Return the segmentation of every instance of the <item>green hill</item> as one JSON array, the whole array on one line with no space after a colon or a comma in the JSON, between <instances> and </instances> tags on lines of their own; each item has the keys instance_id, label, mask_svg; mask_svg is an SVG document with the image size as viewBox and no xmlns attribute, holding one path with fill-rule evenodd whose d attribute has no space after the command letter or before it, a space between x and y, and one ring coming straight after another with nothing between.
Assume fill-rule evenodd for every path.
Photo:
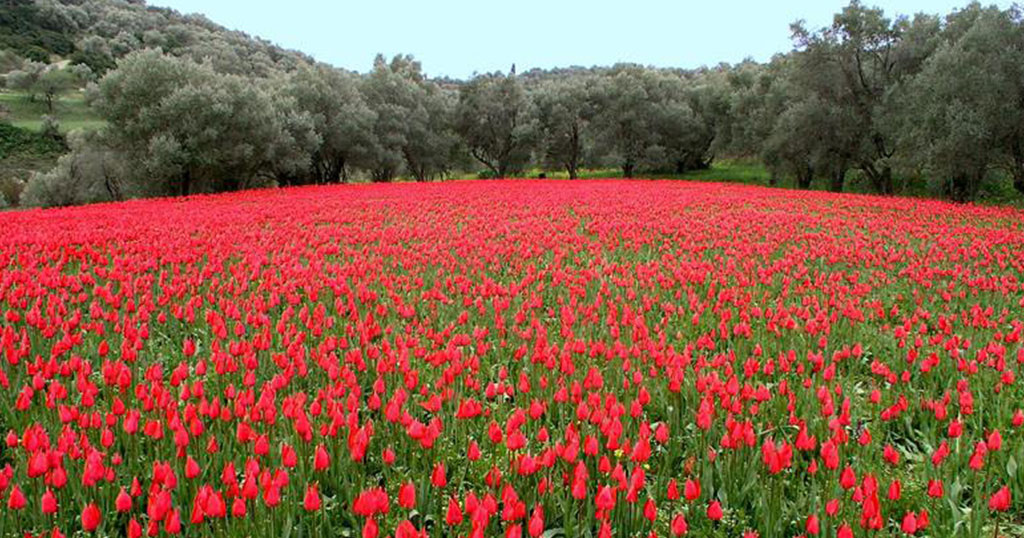
<instances>
[{"instance_id":1,"label":"green hill","mask_svg":"<svg viewBox=\"0 0 1024 538\"><path fill-rule=\"evenodd\" d=\"M63 139L46 136L35 131L0 122L0 199L0 207L17 202L24 184L32 172L49 169L53 167L60 156L66 152L67 148Z\"/></svg>"},{"instance_id":2,"label":"green hill","mask_svg":"<svg viewBox=\"0 0 1024 538\"><path fill-rule=\"evenodd\" d=\"M61 132L65 133L78 129L99 129L104 125L104 121L86 104L82 92L75 92L61 97L55 104L53 115L60 123ZM47 106L41 99L31 100L28 95L18 92L0 92L0 104L9 111L8 119L12 125L25 129L36 131L40 130L43 120L43 116L48 114Z\"/></svg>"}]
</instances>

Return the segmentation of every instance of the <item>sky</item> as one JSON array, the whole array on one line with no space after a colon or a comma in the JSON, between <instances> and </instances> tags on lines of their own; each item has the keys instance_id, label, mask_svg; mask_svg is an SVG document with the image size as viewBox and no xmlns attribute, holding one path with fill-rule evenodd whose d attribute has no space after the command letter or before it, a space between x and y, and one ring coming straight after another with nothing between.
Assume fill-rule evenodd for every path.
<instances>
[{"instance_id":1,"label":"sky","mask_svg":"<svg viewBox=\"0 0 1024 538\"><path fill-rule=\"evenodd\" d=\"M519 73L532 68L607 65L625 61L660 67L692 68L724 62L734 63L749 58L764 62L776 53L791 50L789 24L801 18L813 29L830 24L832 15L848 3L844 0L509 0L312 0L150 0L149 4L170 7L185 13L201 13L218 24L270 40L285 48L299 50L329 64L360 72L368 71L375 55L413 54L428 75L467 78L476 72L507 71L514 62ZM944 13L965 6L968 0L865 0L865 4L883 8L887 14Z\"/></svg>"}]
</instances>

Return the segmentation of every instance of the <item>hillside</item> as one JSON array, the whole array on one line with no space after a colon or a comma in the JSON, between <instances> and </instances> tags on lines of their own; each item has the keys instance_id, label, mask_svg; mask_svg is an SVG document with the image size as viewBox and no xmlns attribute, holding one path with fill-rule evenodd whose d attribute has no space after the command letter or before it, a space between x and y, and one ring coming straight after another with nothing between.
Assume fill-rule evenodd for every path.
<instances>
[{"instance_id":1,"label":"hillside","mask_svg":"<svg viewBox=\"0 0 1024 538\"><path fill-rule=\"evenodd\" d=\"M68 150L65 143L61 140L46 136L35 131L21 128L0 122L0 208L17 201L23 186L32 172L52 168L60 156Z\"/></svg>"},{"instance_id":2,"label":"hillside","mask_svg":"<svg viewBox=\"0 0 1024 538\"><path fill-rule=\"evenodd\" d=\"M62 96L55 103L52 115L58 120L61 132L65 133L78 129L94 130L102 127L104 122L93 109L87 105L83 92L78 91ZM48 114L46 104L40 100L32 100L23 92L0 92L0 105L6 108L9 113L9 121L14 126L35 131L39 130L43 122L43 116Z\"/></svg>"},{"instance_id":3,"label":"hillside","mask_svg":"<svg viewBox=\"0 0 1024 538\"><path fill-rule=\"evenodd\" d=\"M157 47L168 54L206 63L218 71L248 77L265 78L275 73L293 71L298 65L312 63L312 59L298 52L286 50L267 41L224 28L199 15L185 15L170 9L149 6L138 0L0 0L0 86L10 86L9 73L38 73L71 68L84 75L79 79L78 88L56 95L51 112L44 100L28 91L7 89L0 93L0 197L10 202L18 200L20 191L32 173L51 170L67 147L66 143L38 135L45 115L54 116L63 135L77 129L92 130L101 128L106 122L87 103L81 87L99 78L115 67L118 60L138 50Z\"/></svg>"},{"instance_id":4,"label":"hillside","mask_svg":"<svg viewBox=\"0 0 1024 538\"><path fill-rule=\"evenodd\" d=\"M0 49L21 58L48 63L65 59L74 64L86 64L98 75L113 67L117 59L139 49L158 47L171 54L209 60L219 71L265 75L276 69L291 70L298 64L312 62L309 57L298 52L283 49L267 41L224 28L199 15L184 15L170 9L149 6L138 0L4 0L0 5ZM0 69L12 62L9 57L0 63Z\"/></svg>"}]
</instances>

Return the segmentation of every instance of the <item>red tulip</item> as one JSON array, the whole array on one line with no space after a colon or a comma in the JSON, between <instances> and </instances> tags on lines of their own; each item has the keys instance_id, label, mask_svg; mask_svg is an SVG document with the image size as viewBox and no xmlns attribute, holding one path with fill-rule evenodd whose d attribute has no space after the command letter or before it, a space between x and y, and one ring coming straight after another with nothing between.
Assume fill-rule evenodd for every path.
<instances>
[{"instance_id":1,"label":"red tulip","mask_svg":"<svg viewBox=\"0 0 1024 538\"><path fill-rule=\"evenodd\" d=\"M379 529L378 525L374 519L371 518L366 520L362 529L362 533L361 534L362 538L377 538L379 534Z\"/></svg>"},{"instance_id":2,"label":"red tulip","mask_svg":"<svg viewBox=\"0 0 1024 538\"><path fill-rule=\"evenodd\" d=\"M442 463L437 463L434 468L431 477L431 481L432 485L438 488L443 488L447 485L447 481L445 465Z\"/></svg>"},{"instance_id":3,"label":"red tulip","mask_svg":"<svg viewBox=\"0 0 1024 538\"><path fill-rule=\"evenodd\" d=\"M399 489L398 498L399 505L408 510L416 506L416 493L415 486L412 482L408 482L401 485Z\"/></svg>"},{"instance_id":4,"label":"red tulip","mask_svg":"<svg viewBox=\"0 0 1024 538\"><path fill-rule=\"evenodd\" d=\"M231 513L233 517L240 518L245 517L247 513L247 507L245 501L242 497L236 497L232 504L232 508Z\"/></svg>"},{"instance_id":5,"label":"red tulip","mask_svg":"<svg viewBox=\"0 0 1024 538\"><path fill-rule=\"evenodd\" d=\"M81 520L83 529L87 532L94 532L100 524L102 519L101 513L97 505L93 503L91 503L85 506L81 514Z\"/></svg>"},{"instance_id":6,"label":"red tulip","mask_svg":"<svg viewBox=\"0 0 1024 538\"><path fill-rule=\"evenodd\" d=\"M716 500L710 503L707 509L707 517L713 521L717 521L721 520L723 516L723 512L720 503Z\"/></svg>"},{"instance_id":7,"label":"red tulip","mask_svg":"<svg viewBox=\"0 0 1024 538\"><path fill-rule=\"evenodd\" d=\"M53 491L48 488L41 497L41 512L48 515L55 513L58 508L57 498Z\"/></svg>"},{"instance_id":8,"label":"red tulip","mask_svg":"<svg viewBox=\"0 0 1024 538\"><path fill-rule=\"evenodd\" d=\"M909 534L913 534L917 532L917 518L915 513L911 511L907 511L904 516L901 525L901 529L904 533Z\"/></svg>"},{"instance_id":9,"label":"red tulip","mask_svg":"<svg viewBox=\"0 0 1024 538\"><path fill-rule=\"evenodd\" d=\"M190 456L186 460L185 474L188 479L192 479L200 474L200 468L197 462Z\"/></svg>"},{"instance_id":10,"label":"red tulip","mask_svg":"<svg viewBox=\"0 0 1024 538\"><path fill-rule=\"evenodd\" d=\"M165 531L169 534L175 535L181 532L181 522L180 509L175 508L164 522Z\"/></svg>"},{"instance_id":11,"label":"red tulip","mask_svg":"<svg viewBox=\"0 0 1024 538\"><path fill-rule=\"evenodd\" d=\"M679 512L673 519L671 523L671 531L674 536L681 536L686 534L688 530L688 525L686 520L683 514Z\"/></svg>"},{"instance_id":12,"label":"red tulip","mask_svg":"<svg viewBox=\"0 0 1024 538\"><path fill-rule=\"evenodd\" d=\"M129 520L127 531L128 538L141 538L143 531L141 525L134 517Z\"/></svg>"},{"instance_id":13,"label":"red tulip","mask_svg":"<svg viewBox=\"0 0 1024 538\"><path fill-rule=\"evenodd\" d=\"M307 487L305 494L303 505L306 510L311 512L319 510L321 506L321 499L316 484L312 484Z\"/></svg>"},{"instance_id":14,"label":"red tulip","mask_svg":"<svg viewBox=\"0 0 1024 538\"><path fill-rule=\"evenodd\" d=\"M695 479L687 479L684 485L684 495L687 501L693 501L700 497L701 493L701 489L700 482Z\"/></svg>"},{"instance_id":15,"label":"red tulip","mask_svg":"<svg viewBox=\"0 0 1024 538\"><path fill-rule=\"evenodd\" d=\"M538 538L544 532L544 515L541 505L536 505L533 511L528 524L528 529L529 535L533 538Z\"/></svg>"},{"instance_id":16,"label":"red tulip","mask_svg":"<svg viewBox=\"0 0 1024 538\"><path fill-rule=\"evenodd\" d=\"M455 526L460 524L463 519L463 513L457 501L453 498L449 498L448 506L445 521L450 526Z\"/></svg>"},{"instance_id":17,"label":"red tulip","mask_svg":"<svg viewBox=\"0 0 1024 538\"><path fill-rule=\"evenodd\" d=\"M1008 510L1011 504L1011 494L1008 486L1004 486L989 498L989 509L993 511L1004 511Z\"/></svg>"},{"instance_id":18,"label":"red tulip","mask_svg":"<svg viewBox=\"0 0 1024 538\"><path fill-rule=\"evenodd\" d=\"M26 504L26 499L20 488L16 484L11 490L8 499L7 507L12 510L21 510Z\"/></svg>"},{"instance_id":19,"label":"red tulip","mask_svg":"<svg viewBox=\"0 0 1024 538\"><path fill-rule=\"evenodd\" d=\"M327 469L330 464L330 458L324 446L321 444L316 447L314 459L314 469L319 472Z\"/></svg>"},{"instance_id":20,"label":"red tulip","mask_svg":"<svg viewBox=\"0 0 1024 538\"><path fill-rule=\"evenodd\" d=\"M812 514L807 517L805 524L805 529L808 534L815 536L819 534L820 530L820 526L818 517L816 514Z\"/></svg>"},{"instance_id":21,"label":"red tulip","mask_svg":"<svg viewBox=\"0 0 1024 538\"><path fill-rule=\"evenodd\" d=\"M610 486L605 485L600 488L595 498L595 503L598 510L611 510L615 504L615 493Z\"/></svg>"},{"instance_id":22,"label":"red tulip","mask_svg":"<svg viewBox=\"0 0 1024 538\"><path fill-rule=\"evenodd\" d=\"M653 523L657 517L657 508L655 503L653 499L648 498L644 505L643 512L644 517Z\"/></svg>"}]
</instances>

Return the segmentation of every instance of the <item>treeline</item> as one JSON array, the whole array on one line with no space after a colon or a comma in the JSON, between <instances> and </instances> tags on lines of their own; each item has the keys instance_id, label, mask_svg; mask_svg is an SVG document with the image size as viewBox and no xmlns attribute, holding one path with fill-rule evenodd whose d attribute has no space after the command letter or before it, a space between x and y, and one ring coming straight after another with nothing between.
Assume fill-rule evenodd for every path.
<instances>
[{"instance_id":1,"label":"treeline","mask_svg":"<svg viewBox=\"0 0 1024 538\"><path fill-rule=\"evenodd\" d=\"M897 193L927 188L933 194L963 201L974 199L985 189L1024 188L1024 29L1020 10L970 4L947 15L889 16L854 0L827 27L813 30L798 22L791 27L795 48L763 65L752 61L695 70L657 69L634 65L483 74L466 81L427 78L412 56L378 57L367 75L336 69L211 26L224 48L203 52L201 43L157 22L187 20L173 12L110 0L37 2L36 6L98 13L105 9L142 16L150 22L117 24L117 34L102 15L79 26L94 29L76 42L75 51L103 51L111 61L90 63L96 81L88 88L88 100L108 124L102 131L70 135L68 152L51 172L32 177L22 196L23 204L60 205L143 196L216 192L257 186L335 183L353 180L388 181L403 178L426 181L474 171L490 177L515 177L535 167L561 170L575 178L582 169L616 167L625 175L683 172L709 167L716 157L758 159L770 171L773 185L787 181L798 187ZM232 38L248 44L232 51ZM111 40L133 45L116 49ZM93 47L97 29L107 27Z\"/></svg>"}]
</instances>

